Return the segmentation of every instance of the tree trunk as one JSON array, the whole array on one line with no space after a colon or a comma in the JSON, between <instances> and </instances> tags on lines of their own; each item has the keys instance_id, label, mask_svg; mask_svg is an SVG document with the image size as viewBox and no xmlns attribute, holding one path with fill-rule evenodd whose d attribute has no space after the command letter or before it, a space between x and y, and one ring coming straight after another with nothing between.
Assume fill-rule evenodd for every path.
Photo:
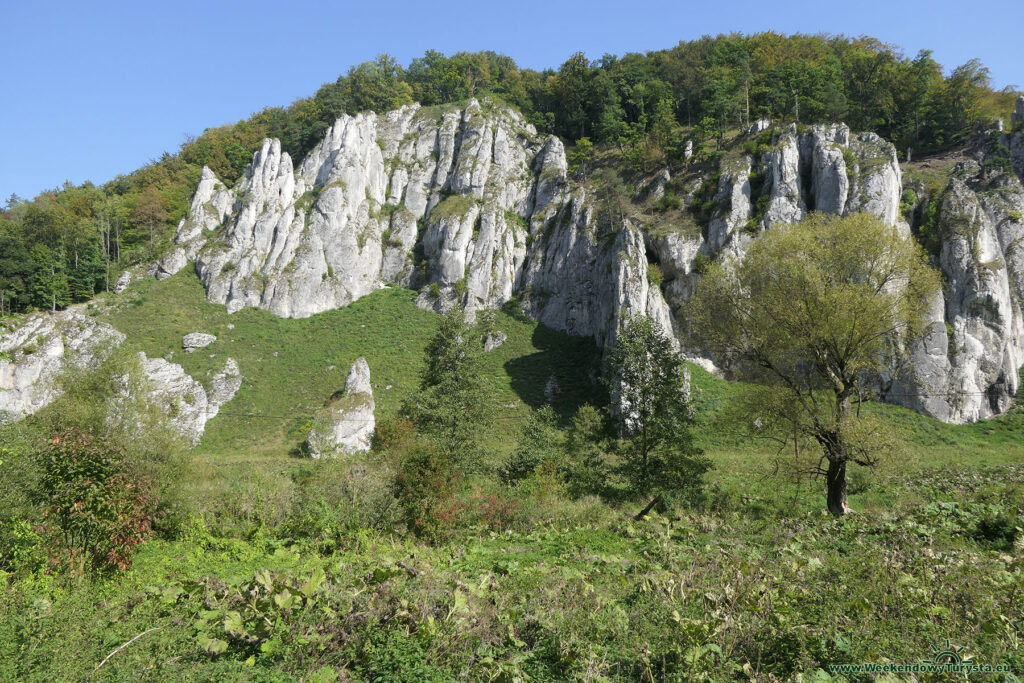
<instances>
[{"instance_id":1,"label":"tree trunk","mask_svg":"<svg viewBox=\"0 0 1024 683\"><path fill-rule=\"evenodd\" d=\"M841 517L850 512L847 501L846 459L829 459L827 475L827 504L829 512L836 517Z\"/></svg>"}]
</instances>

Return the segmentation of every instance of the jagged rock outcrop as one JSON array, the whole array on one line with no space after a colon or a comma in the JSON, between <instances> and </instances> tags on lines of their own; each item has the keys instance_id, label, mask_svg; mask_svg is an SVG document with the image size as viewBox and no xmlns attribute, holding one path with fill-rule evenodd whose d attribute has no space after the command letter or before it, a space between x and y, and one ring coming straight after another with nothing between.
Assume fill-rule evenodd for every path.
<instances>
[{"instance_id":1,"label":"jagged rock outcrop","mask_svg":"<svg viewBox=\"0 0 1024 683\"><path fill-rule=\"evenodd\" d=\"M199 349L204 348L216 341L217 337L211 334L198 332L194 332L185 335L182 340L182 347L185 353L191 353Z\"/></svg>"},{"instance_id":2,"label":"jagged rock outcrop","mask_svg":"<svg viewBox=\"0 0 1024 683\"><path fill-rule=\"evenodd\" d=\"M365 358L360 357L353 363L347 376L343 392L329 400L324 411L315 422L306 442L311 456L318 459L343 453L364 452L370 449L375 427L375 407L368 363Z\"/></svg>"},{"instance_id":3,"label":"jagged rock outcrop","mask_svg":"<svg viewBox=\"0 0 1024 683\"><path fill-rule=\"evenodd\" d=\"M114 286L113 290L115 294L121 293L128 289L132 281L132 273L129 271L124 271L119 276Z\"/></svg>"},{"instance_id":4,"label":"jagged rock outcrop","mask_svg":"<svg viewBox=\"0 0 1024 683\"><path fill-rule=\"evenodd\" d=\"M43 408L60 395L60 377L67 368L96 369L126 338L111 326L83 314L75 308L55 314L39 313L29 316L18 326L0 337L0 415L12 419L20 419ZM185 373L181 366L159 358L149 358L140 352L137 359L145 381L140 390L127 377L121 378L124 394L109 407L112 414L126 412L129 399L138 398L155 405L168 416L170 424L195 446L204 432L206 422L216 414L222 404L231 399L242 383L238 366L229 358L224 369L213 378L209 397L200 383ZM134 395L135 391L143 391L145 396Z\"/></svg>"},{"instance_id":5,"label":"jagged rock outcrop","mask_svg":"<svg viewBox=\"0 0 1024 683\"><path fill-rule=\"evenodd\" d=\"M765 168L765 184L769 198L762 222L763 228L768 228L777 223L793 223L803 219L807 211L800 164L801 159L800 142L795 124L782 133L772 149L762 161Z\"/></svg>"},{"instance_id":6,"label":"jagged rock outcrop","mask_svg":"<svg viewBox=\"0 0 1024 683\"><path fill-rule=\"evenodd\" d=\"M141 366L150 385L149 401L156 404L167 416L172 427L181 434L193 445L198 444L205 429L208 407L208 399L205 391L200 383L185 372L181 366L167 361L162 358L149 358L143 353L138 354Z\"/></svg>"},{"instance_id":7,"label":"jagged rock outcrop","mask_svg":"<svg viewBox=\"0 0 1024 683\"><path fill-rule=\"evenodd\" d=\"M68 310L56 314L38 313L26 317L17 327L0 337L0 415L6 413L9 418L18 419L35 412L49 404L59 394L58 379L66 367L95 368L103 361L109 351L123 342L125 336L113 328L75 310Z\"/></svg>"},{"instance_id":8,"label":"jagged rock outcrop","mask_svg":"<svg viewBox=\"0 0 1024 683\"><path fill-rule=\"evenodd\" d=\"M648 293L641 231L627 225L624 216L604 217L602 235L624 234L597 242L596 216L583 189L570 193L564 147L556 137L543 138L512 109L471 101L464 109L407 107L385 114L364 114L341 117L297 169L276 140L265 140L233 194L233 211L219 209L228 203L211 174L205 172L188 220L183 221L177 240L184 250L160 266L166 273L201 240L195 263L210 300L226 304L229 313L253 305L287 317L304 317L350 303L389 282L422 285L419 305L441 311L455 304L465 306L471 320L476 309L497 306L522 293L526 307L551 327L605 340L622 312L646 312L649 302L668 323L660 293ZM206 234L216 219L227 221L215 240Z\"/></svg>"},{"instance_id":9,"label":"jagged rock outcrop","mask_svg":"<svg viewBox=\"0 0 1024 683\"><path fill-rule=\"evenodd\" d=\"M503 345L507 339L507 335L501 331L496 331L487 334L483 344L484 352L489 352Z\"/></svg>"},{"instance_id":10,"label":"jagged rock outcrop","mask_svg":"<svg viewBox=\"0 0 1024 683\"><path fill-rule=\"evenodd\" d=\"M1024 96L1019 96L1016 102L1014 111L1011 115L1011 130L1015 130L1019 127L1024 127Z\"/></svg>"},{"instance_id":11,"label":"jagged rock outcrop","mask_svg":"<svg viewBox=\"0 0 1024 683\"><path fill-rule=\"evenodd\" d=\"M176 247L157 263L154 274L157 279L163 279L178 272L194 259L209 237L208 233L218 227L234 211L236 196L215 175L210 169L204 166L201 173L200 180L193 198L188 216L179 223L175 239Z\"/></svg>"},{"instance_id":12,"label":"jagged rock outcrop","mask_svg":"<svg viewBox=\"0 0 1024 683\"><path fill-rule=\"evenodd\" d=\"M234 193L239 199L220 243L208 243L198 254L197 269L211 300L227 304L229 312L256 305L286 317L304 317L350 303L387 283L436 282L439 300L459 299L470 307L498 305L512 296L515 279L525 257L525 227L535 177L528 166L542 146L533 129L517 114L504 108L485 113L480 103L472 102L464 109L422 109L415 105L382 115L372 113L340 118L297 169L277 141L266 140ZM424 305L440 306L440 301L423 301ZM418 243L423 257L413 253Z\"/></svg>"},{"instance_id":13,"label":"jagged rock outcrop","mask_svg":"<svg viewBox=\"0 0 1024 683\"><path fill-rule=\"evenodd\" d=\"M772 128L759 120L749 131L763 147L755 155L727 154L718 172L709 220L700 232L649 230L644 217L634 217L592 183L569 181L564 147L557 138L540 136L518 113L492 103L471 101L465 108L408 106L392 112L341 117L297 168L277 141L265 140L236 189L226 190L205 170L188 220L182 222L175 261L160 266L167 273L192 254L210 300L226 304L230 313L254 305L283 316L302 317L347 304L390 282L420 288L419 305L439 311L464 305L471 320L476 309L498 306L518 296L524 312L545 325L609 345L627 316L644 313L678 335L683 325L679 314L699 283L701 264L715 258L740 257L761 231L803 219L811 210L845 215L866 210L910 236L910 227L900 214L902 175L894 146L872 133L852 134L844 124ZM947 234L939 261L951 284L943 300L931 303L937 329L913 352L913 379L889 377L879 385L886 397L950 421L972 420L1006 409L1021 361L1018 304L1022 260L1014 202L1019 185L1015 179L1002 191L1004 209L970 187L952 193L964 200L944 213L943 226L976 216L979 229L968 235ZM1014 162L1024 172L1024 132L1004 134ZM674 180L665 172L646 185L645 193L667 192ZM707 179L690 179L679 192L689 204ZM982 277L966 254L980 254L993 275ZM648 281L648 264L654 260L665 276L657 287ZM712 371L716 367L697 350L682 349ZM994 396L966 402L952 395ZM957 388L938 388L940 375Z\"/></svg>"},{"instance_id":14,"label":"jagged rock outcrop","mask_svg":"<svg viewBox=\"0 0 1024 683\"><path fill-rule=\"evenodd\" d=\"M968 422L1005 412L1019 389L1019 369L1024 363L1024 321L1020 304L1024 289L1021 248L1024 230L1020 217L1024 206L1024 189L1017 178L1002 176L994 181L995 186L979 187L977 164L962 164L944 193L939 224L944 234L938 261L946 282L944 302L934 301L929 312L930 333L913 348L908 377L894 387L893 398L948 422Z\"/></svg>"}]
</instances>

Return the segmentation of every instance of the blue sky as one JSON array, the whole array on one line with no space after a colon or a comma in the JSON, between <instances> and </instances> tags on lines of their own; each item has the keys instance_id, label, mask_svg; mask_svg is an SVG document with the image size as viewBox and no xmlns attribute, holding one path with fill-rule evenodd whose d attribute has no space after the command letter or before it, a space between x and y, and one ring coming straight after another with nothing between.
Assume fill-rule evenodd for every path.
<instances>
[{"instance_id":1,"label":"blue sky","mask_svg":"<svg viewBox=\"0 0 1024 683\"><path fill-rule=\"evenodd\" d=\"M0 206L12 192L27 198L66 181L102 183L180 146L185 134L236 121L266 106L287 104L342 74L351 66L386 51L405 64L429 48L447 52L490 49L513 57L522 67L555 67L580 49L590 57L665 48L705 34L764 31L869 35L900 46L911 57L923 48L933 49L935 58L949 69L977 56L990 68L995 86L1024 85L1024 65L1019 46L1024 29L1024 4L1017 0L926 0L867 0L859 2L735 0L712 2L514 0L510 2L348 2L318 3L190 1L84 2L0 0L3 28L0 47Z\"/></svg>"}]
</instances>

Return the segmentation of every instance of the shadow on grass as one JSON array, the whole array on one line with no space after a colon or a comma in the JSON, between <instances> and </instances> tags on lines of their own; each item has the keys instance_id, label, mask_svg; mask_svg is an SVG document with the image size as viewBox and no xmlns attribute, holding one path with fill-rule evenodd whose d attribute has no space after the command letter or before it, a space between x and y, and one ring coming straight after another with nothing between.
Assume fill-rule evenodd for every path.
<instances>
[{"instance_id":1,"label":"shadow on grass","mask_svg":"<svg viewBox=\"0 0 1024 683\"><path fill-rule=\"evenodd\" d=\"M532 335L531 342L540 351L507 361L503 366L510 377L512 389L524 403L535 409L550 403L558 416L561 428L566 426L578 409L588 403L597 407L605 406L608 401L607 391L601 382L601 353L591 339L573 336L538 324Z\"/></svg>"}]
</instances>

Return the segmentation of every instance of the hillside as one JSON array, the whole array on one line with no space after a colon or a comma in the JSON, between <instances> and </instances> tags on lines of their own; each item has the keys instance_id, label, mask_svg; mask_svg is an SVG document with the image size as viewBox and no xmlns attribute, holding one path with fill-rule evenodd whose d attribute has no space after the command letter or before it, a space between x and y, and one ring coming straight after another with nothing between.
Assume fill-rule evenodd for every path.
<instances>
[{"instance_id":1,"label":"hillside","mask_svg":"<svg viewBox=\"0 0 1024 683\"><path fill-rule=\"evenodd\" d=\"M496 54L425 55L404 69L385 56L354 69L310 98L189 140L180 151L103 187L70 187L7 207L0 222L0 539L0 680L451 681L878 681L881 666L915 666L912 680L941 680L943 663L970 661L998 682L1024 676L1024 98L990 91L983 66L973 61L945 75L927 52L912 60L870 38L759 35L707 38L663 51L590 62L578 54L555 71L531 72ZM724 345L701 332L738 317ZM348 422L365 432L365 443L345 440Z\"/></svg>"},{"instance_id":2,"label":"hillside","mask_svg":"<svg viewBox=\"0 0 1024 683\"><path fill-rule=\"evenodd\" d=\"M196 275L186 272L96 301L92 314L125 332L133 346L154 356L169 354L199 378L226 354L252 368L238 394L209 425L201 445L176 467L175 495L191 514L140 548L130 570L105 579L66 583L58 573L22 574L35 560L23 530L8 561L0 644L3 678L21 681L85 678L116 648L144 633L95 672L95 679L222 680L485 680L504 675L555 681L599 675L618 681L659 675L763 680L792 678L797 672L829 681L829 665L865 661L918 662L949 636L978 662L1021 667L1015 636L1020 564L1008 527L1020 513L1021 411L966 426L948 425L895 406L875 406L907 443L904 452L855 478L850 498L857 514L839 523L822 514L819 484L791 469L792 455L724 431L715 418L734 394L734 386L693 367L699 438L716 464L704 507L632 522L635 507L588 498L570 502L555 482L542 479L512 490L484 476L468 480L460 520L448 540L427 544L399 533L385 465L377 458L312 463L292 453L302 441L303 417L343 380L343 369L355 354L369 355L381 413L392 413L415 379L436 316L415 306L415 292L398 288L378 291L345 308L300 319L283 319L252 307L229 316L222 305L208 303ZM600 400L586 369L597 359L594 346L515 316L500 315L497 324L510 338L487 358L487 381L503 411L493 433L496 462L512 447L528 407L542 404L545 378L556 372L564 390L554 404L566 416L583 401ZM206 353L181 354L181 334L199 327L219 334ZM6 426L4 461L16 465L32 433ZM270 598L287 590L302 597L290 607L273 607ZM258 631L255 608L271 618L273 629ZM249 631L231 631L231 613L238 612Z\"/></svg>"}]
</instances>

